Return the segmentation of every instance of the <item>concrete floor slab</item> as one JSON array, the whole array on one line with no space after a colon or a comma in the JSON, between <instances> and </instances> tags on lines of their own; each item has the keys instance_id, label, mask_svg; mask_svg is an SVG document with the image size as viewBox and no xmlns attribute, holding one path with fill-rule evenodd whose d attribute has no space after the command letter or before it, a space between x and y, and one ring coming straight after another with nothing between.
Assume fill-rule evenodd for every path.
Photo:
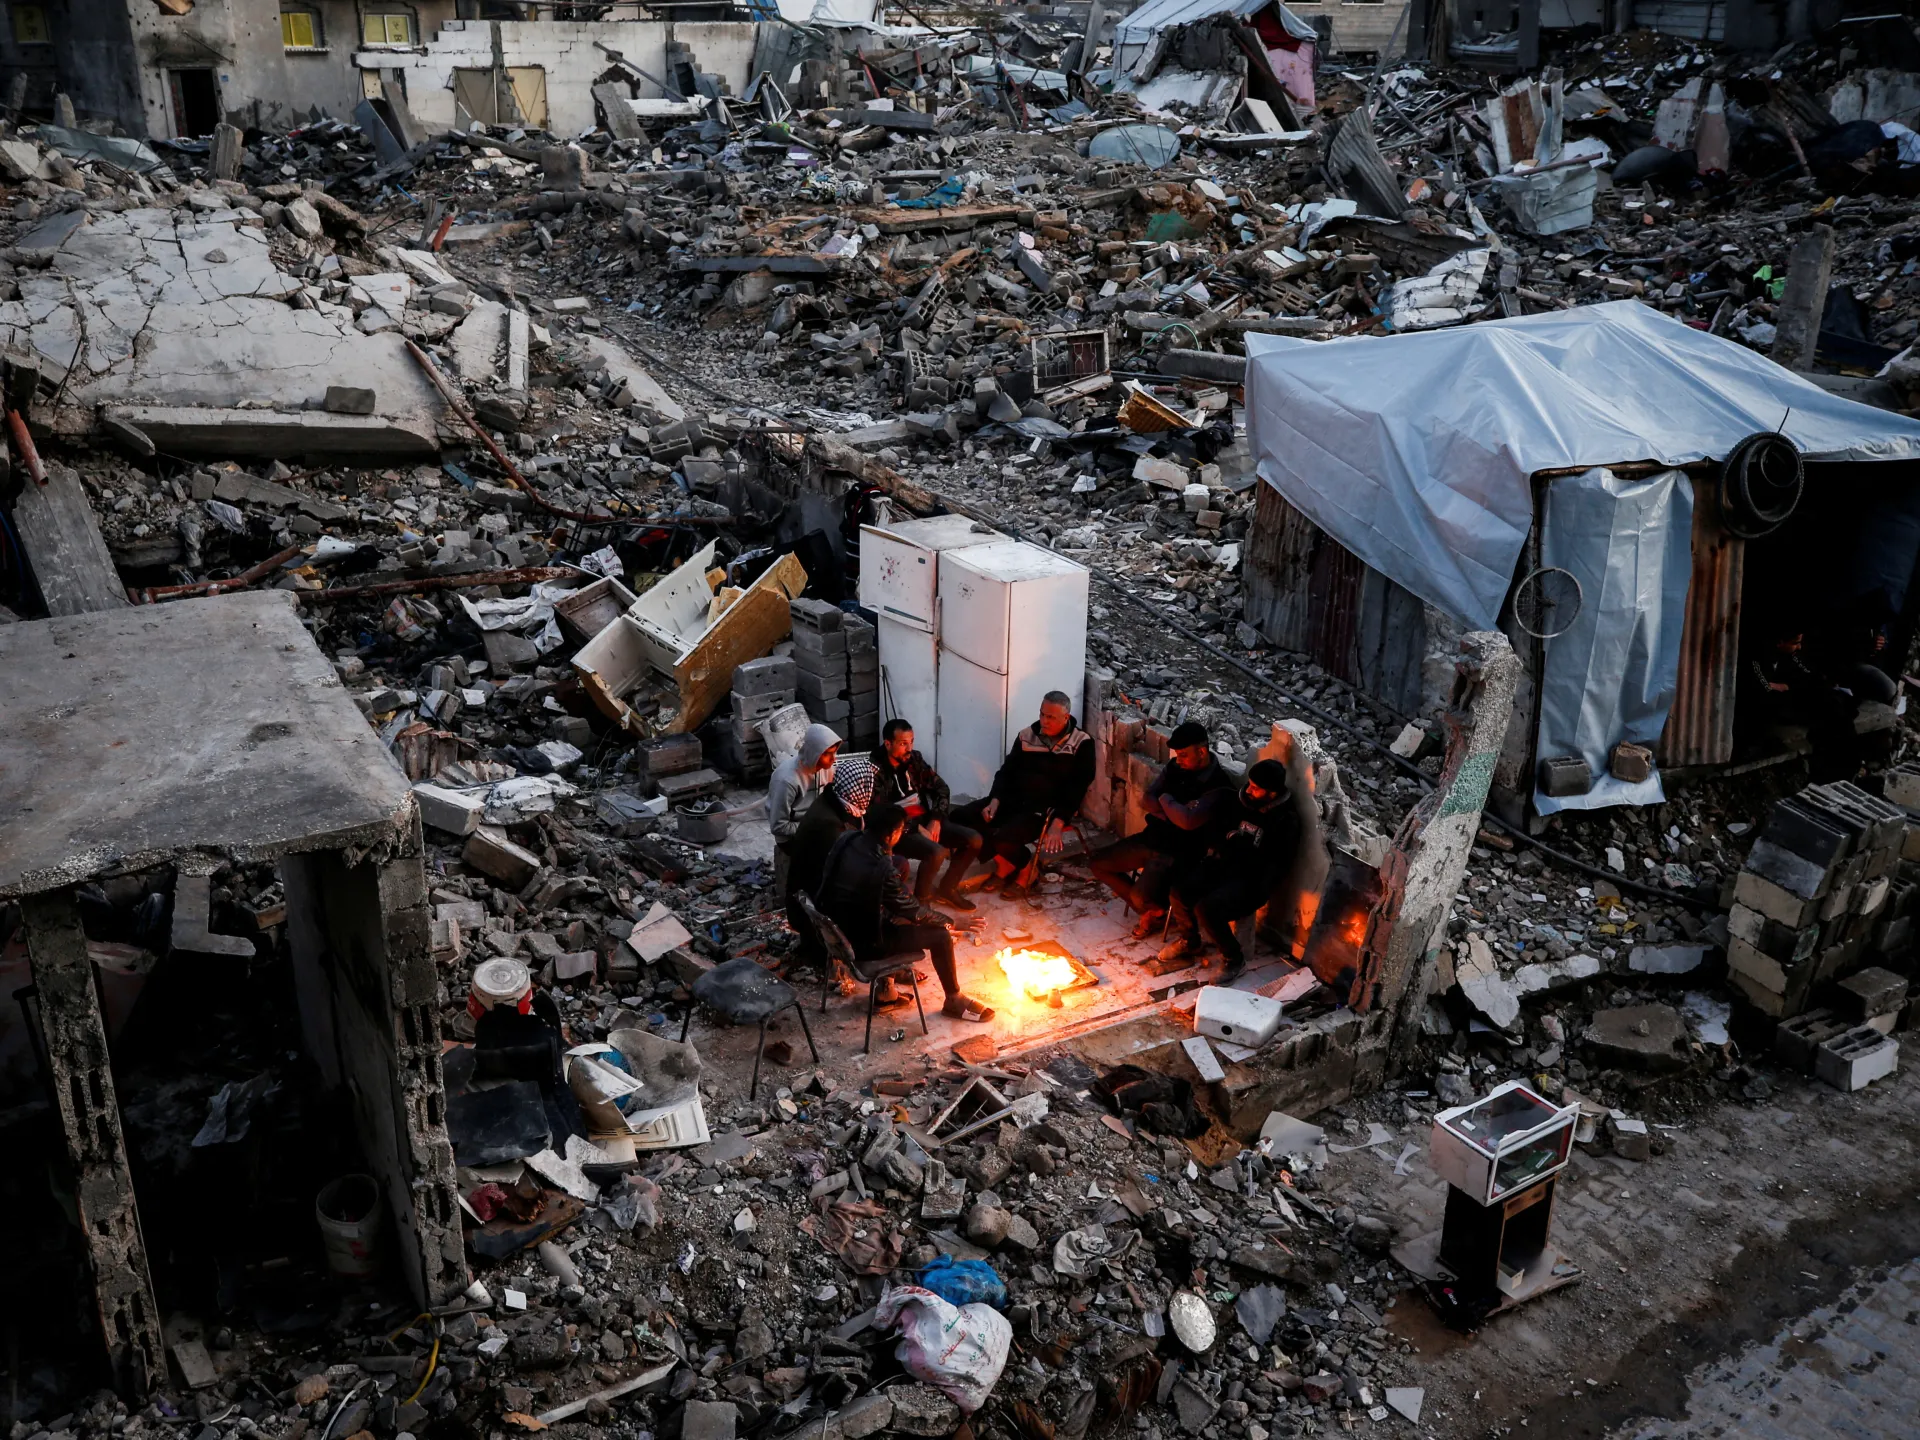
<instances>
[{"instance_id":1,"label":"concrete floor slab","mask_svg":"<svg viewBox=\"0 0 1920 1440\"><path fill-rule=\"evenodd\" d=\"M13 897L71 884L123 864L138 867L191 849L259 856L322 845L375 844L411 821L410 788L301 624L291 595L267 590L0 626L0 860L0 897Z\"/></svg>"},{"instance_id":2,"label":"concrete floor slab","mask_svg":"<svg viewBox=\"0 0 1920 1440\"><path fill-rule=\"evenodd\" d=\"M27 344L63 370L81 362L55 427L69 434L86 431L100 406L148 410L169 433L150 437L176 453L232 455L258 459L312 455L413 456L435 452L442 402L394 334L366 335L346 310L294 308L303 283L276 268L265 234L239 211L204 218L153 209L93 217L58 240L50 270L20 276L18 300L0 304L0 344ZM374 389L375 415L350 426L315 420L328 388L340 384ZM398 315L412 281L397 274L363 279L375 301ZM211 417L229 414L244 436L228 436ZM196 411L168 422L162 412ZM261 412L274 412L278 423L261 423Z\"/></svg>"}]
</instances>

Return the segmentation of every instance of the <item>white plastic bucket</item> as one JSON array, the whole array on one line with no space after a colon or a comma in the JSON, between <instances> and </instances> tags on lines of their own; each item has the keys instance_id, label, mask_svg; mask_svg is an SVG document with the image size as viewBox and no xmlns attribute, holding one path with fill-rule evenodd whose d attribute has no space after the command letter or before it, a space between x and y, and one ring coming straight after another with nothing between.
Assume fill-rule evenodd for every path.
<instances>
[{"instance_id":1,"label":"white plastic bucket","mask_svg":"<svg viewBox=\"0 0 1920 1440\"><path fill-rule=\"evenodd\" d=\"M374 1275L379 1268L380 1188L375 1178L364 1174L350 1174L338 1178L323 1187L316 1198L315 1213L322 1236L330 1270L339 1276L358 1277Z\"/></svg>"}]
</instances>

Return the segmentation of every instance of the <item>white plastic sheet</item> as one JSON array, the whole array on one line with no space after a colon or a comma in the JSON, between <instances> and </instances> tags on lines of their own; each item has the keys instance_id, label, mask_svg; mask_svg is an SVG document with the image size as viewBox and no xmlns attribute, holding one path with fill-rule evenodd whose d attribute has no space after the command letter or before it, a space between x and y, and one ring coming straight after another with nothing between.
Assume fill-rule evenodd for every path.
<instances>
[{"instance_id":1,"label":"white plastic sheet","mask_svg":"<svg viewBox=\"0 0 1920 1440\"><path fill-rule=\"evenodd\" d=\"M1686 596L1691 574L1692 486L1681 472L1667 471L1645 480L1624 480L1603 468L1556 479L1547 492L1541 563L1569 571L1581 586L1581 605L1570 627L1545 640L1537 752L1541 757L1584 756L1595 782L1586 794L1555 799L1535 793L1537 812L1662 803L1665 797L1658 772L1635 784L1615 779L1607 770L1613 747L1622 741L1657 747L1675 692Z\"/></svg>"},{"instance_id":2,"label":"white plastic sheet","mask_svg":"<svg viewBox=\"0 0 1920 1440\"><path fill-rule=\"evenodd\" d=\"M1419 334L1315 342L1249 334L1247 390L1248 436L1261 477L1348 550L1422 599L1472 628L1493 628L1531 524L1530 476L1537 471L1653 460L1672 467L1721 456L1746 435L1780 426L1812 458L1870 460L1920 458L1920 422L1835 396L1731 340L1708 336L1633 300Z\"/></svg>"}]
</instances>

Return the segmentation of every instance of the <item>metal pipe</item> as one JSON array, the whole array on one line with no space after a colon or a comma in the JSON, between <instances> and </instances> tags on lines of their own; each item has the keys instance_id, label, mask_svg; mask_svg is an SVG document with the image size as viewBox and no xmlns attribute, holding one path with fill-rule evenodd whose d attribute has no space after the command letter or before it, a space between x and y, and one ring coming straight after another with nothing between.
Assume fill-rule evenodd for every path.
<instances>
[{"instance_id":1,"label":"metal pipe","mask_svg":"<svg viewBox=\"0 0 1920 1440\"><path fill-rule=\"evenodd\" d=\"M314 591L293 591L302 602L329 603L335 600L489 585L528 584L574 576L580 572L570 567L558 566L533 566L514 569L481 571L453 575L431 576Z\"/></svg>"},{"instance_id":2,"label":"metal pipe","mask_svg":"<svg viewBox=\"0 0 1920 1440\"><path fill-rule=\"evenodd\" d=\"M47 474L23 417L17 409L7 408L6 420L13 445L20 452L29 474L38 485L45 486L47 482Z\"/></svg>"},{"instance_id":3,"label":"metal pipe","mask_svg":"<svg viewBox=\"0 0 1920 1440\"><path fill-rule=\"evenodd\" d=\"M247 587L264 579L273 571L304 551L305 545L293 545L235 576L220 580L193 582L178 585L129 590L129 598L136 604L149 604L172 599L218 594Z\"/></svg>"}]
</instances>

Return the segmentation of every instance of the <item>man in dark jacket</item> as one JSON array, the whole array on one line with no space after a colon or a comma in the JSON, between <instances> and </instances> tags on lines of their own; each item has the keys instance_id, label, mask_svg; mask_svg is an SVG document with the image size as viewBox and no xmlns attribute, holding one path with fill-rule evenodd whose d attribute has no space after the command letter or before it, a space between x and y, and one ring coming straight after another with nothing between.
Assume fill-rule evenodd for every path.
<instances>
[{"instance_id":1,"label":"man in dark jacket","mask_svg":"<svg viewBox=\"0 0 1920 1440\"><path fill-rule=\"evenodd\" d=\"M1258 760L1249 770L1243 787L1232 799L1223 818L1221 836L1205 861L1182 868L1175 876L1171 891L1171 938L1159 953L1163 962L1181 958L1198 949L1202 940L1219 948L1227 960L1223 978L1231 978L1244 969L1248 958L1232 931L1233 922L1265 905L1292 866L1302 840L1299 816L1290 800L1286 767L1278 760Z\"/></svg>"},{"instance_id":2,"label":"man in dark jacket","mask_svg":"<svg viewBox=\"0 0 1920 1440\"><path fill-rule=\"evenodd\" d=\"M1145 793L1146 824L1141 832L1104 848L1092 858L1091 870L1140 916L1133 933L1142 938L1152 933L1165 916L1170 888L1177 869L1202 858L1217 837L1234 795L1234 781L1212 754L1205 727L1190 721L1177 726L1169 740L1170 760Z\"/></svg>"},{"instance_id":3,"label":"man in dark jacket","mask_svg":"<svg viewBox=\"0 0 1920 1440\"><path fill-rule=\"evenodd\" d=\"M923 950L929 952L945 994L943 1013L952 1018L979 1021L990 1020L995 1012L960 991L949 924L935 911L916 901L904 885L891 852L907 828L907 816L898 805L871 806L860 830L845 833L833 844L820 885L819 908L841 928L860 961Z\"/></svg>"},{"instance_id":4,"label":"man in dark jacket","mask_svg":"<svg viewBox=\"0 0 1920 1440\"><path fill-rule=\"evenodd\" d=\"M984 886L1001 886L1027 866L1036 841L1044 854L1059 852L1067 824L1077 813L1094 778L1095 748L1091 736L1077 726L1068 696L1056 690L1043 697L1038 721L1020 732L994 780L988 796L955 812L955 818L965 825L982 831L994 867Z\"/></svg>"},{"instance_id":5,"label":"man in dark jacket","mask_svg":"<svg viewBox=\"0 0 1920 1440\"><path fill-rule=\"evenodd\" d=\"M795 896L802 891L818 902L818 892L828 853L842 834L860 827L874 793L874 768L865 756L851 755L837 763L833 780L808 807L789 843L790 863L786 904L789 923L798 935L808 936L809 928ZM805 957L816 962L825 959L814 944L803 946Z\"/></svg>"},{"instance_id":6,"label":"man in dark jacket","mask_svg":"<svg viewBox=\"0 0 1920 1440\"><path fill-rule=\"evenodd\" d=\"M913 892L922 905L934 899L953 908L969 912L976 907L955 889L981 852L983 835L953 818L949 787L914 747L914 731L907 720L896 718L888 721L882 732L882 744L870 754L877 773L873 804L899 804L910 821L905 838L893 849L897 857L919 861ZM935 880L945 865L944 876L936 889Z\"/></svg>"}]
</instances>

